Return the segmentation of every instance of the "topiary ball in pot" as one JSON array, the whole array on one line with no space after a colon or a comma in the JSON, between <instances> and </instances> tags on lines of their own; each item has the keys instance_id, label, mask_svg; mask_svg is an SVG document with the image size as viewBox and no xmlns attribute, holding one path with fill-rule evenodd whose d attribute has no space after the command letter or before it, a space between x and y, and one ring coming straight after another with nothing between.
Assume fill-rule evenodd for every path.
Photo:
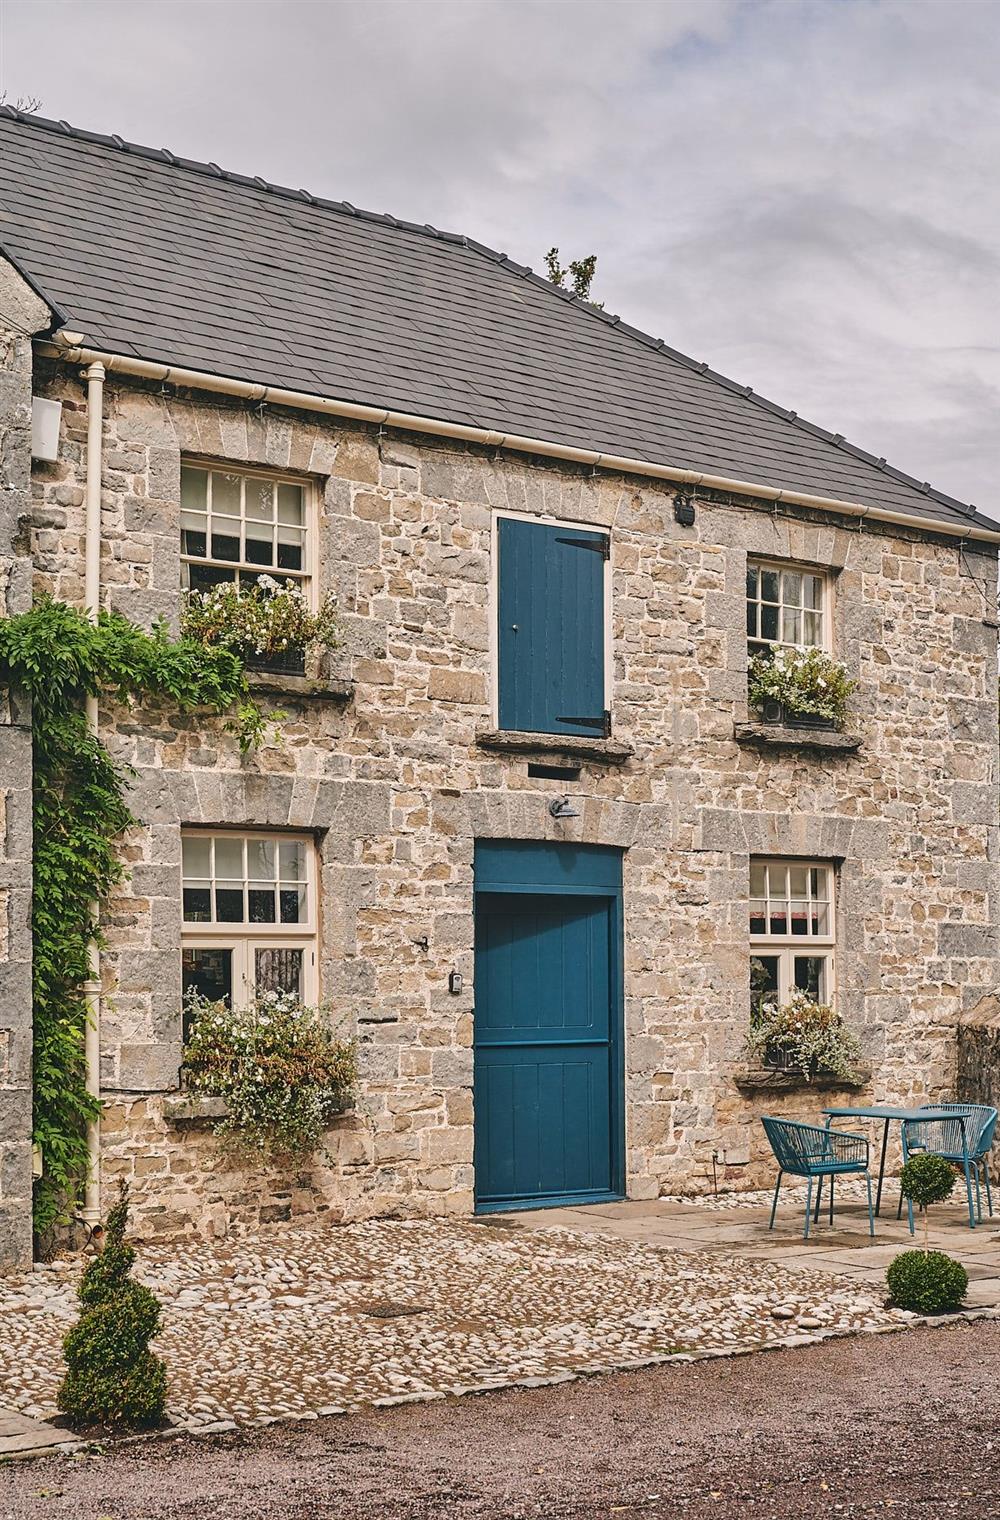
<instances>
[{"instance_id":1,"label":"topiary ball in pot","mask_svg":"<svg viewBox=\"0 0 1000 1520\"><path fill-rule=\"evenodd\" d=\"M149 1342L160 1330L160 1305L150 1289L130 1278L136 1251L124 1239L128 1216L128 1186L121 1182L118 1201L109 1213L106 1240L102 1251L86 1268L77 1293L83 1307L78 1323L67 1333L63 1343L67 1371L58 1393L57 1404L75 1426L95 1424L141 1428L157 1424L162 1419L166 1393L166 1370L163 1362L148 1350Z\"/></svg>"},{"instance_id":2,"label":"topiary ball in pot","mask_svg":"<svg viewBox=\"0 0 1000 1520\"><path fill-rule=\"evenodd\" d=\"M933 1315L956 1309L960 1306L968 1286L967 1272L957 1260L940 1251L909 1250L896 1257L887 1269L887 1283L893 1302L897 1307L922 1314Z\"/></svg>"}]
</instances>

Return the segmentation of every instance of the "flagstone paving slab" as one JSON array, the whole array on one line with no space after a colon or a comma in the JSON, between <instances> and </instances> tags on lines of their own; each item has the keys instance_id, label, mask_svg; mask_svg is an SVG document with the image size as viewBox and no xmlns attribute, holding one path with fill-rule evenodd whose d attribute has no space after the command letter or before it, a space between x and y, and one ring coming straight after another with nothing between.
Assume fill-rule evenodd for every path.
<instances>
[{"instance_id":1,"label":"flagstone paving slab","mask_svg":"<svg viewBox=\"0 0 1000 1520\"><path fill-rule=\"evenodd\" d=\"M670 1250L641 1240L473 1222L383 1220L345 1226L299 1225L250 1240L141 1247L139 1273L164 1303L164 1331L153 1345L169 1366L171 1420L184 1427L206 1431L283 1418L306 1418L370 1404L425 1399L641 1365L674 1357L716 1355L794 1344L829 1334L891 1328L907 1317L885 1309L881 1289L822 1271L790 1270L772 1260ZM33 1421L53 1416L60 1371L60 1340L76 1317L75 1286L81 1264L61 1263L0 1284L0 1404Z\"/></svg>"}]
</instances>

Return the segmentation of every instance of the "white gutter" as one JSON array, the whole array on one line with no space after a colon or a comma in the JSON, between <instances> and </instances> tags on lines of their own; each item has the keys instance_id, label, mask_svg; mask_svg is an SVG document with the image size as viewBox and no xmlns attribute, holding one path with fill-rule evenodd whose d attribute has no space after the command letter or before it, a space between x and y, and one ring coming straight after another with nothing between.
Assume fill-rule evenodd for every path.
<instances>
[{"instance_id":1,"label":"white gutter","mask_svg":"<svg viewBox=\"0 0 1000 1520\"><path fill-rule=\"evenodd\" d=\"M557 443L322 397L82 347L82 334L63 333L60 341L39 343L40 353L78 364L100 364L110 371L178 386L211 391L251 401L307 411L584 464L614 472L637 475L822 510L914 528L964 540L971 539L1000 544L1000 532L975 525L947 522L819 495L795 491L583 449Z\"/></svg>"},{"instance_id":2,"label":"white gutter","mask_svg":"<svg viewBox=\"0 0 1000 1520\"><path fill-rule=\"evenodd\" d=\"M103 433L103 392L106 368L99 359L88 360L87 379L87 444L85 498L85 609L91 621L96 622L100 604L101 505ZM100 1095L101 962L97 940L92 937L88 949L88 978L83 987L88 1008L85 1032L85 1079L87 1092L97 1099ZM88 1165L82 1217L90 1225L98 1224L100 1216L100 1121L94 1118L87 1126ZM98 734L99 699L94 695L86 699L86 718L89 731L96 738ZM95 932L99 917L99 903L92 902L90 912Z\"/></svg>"}]
</instances>

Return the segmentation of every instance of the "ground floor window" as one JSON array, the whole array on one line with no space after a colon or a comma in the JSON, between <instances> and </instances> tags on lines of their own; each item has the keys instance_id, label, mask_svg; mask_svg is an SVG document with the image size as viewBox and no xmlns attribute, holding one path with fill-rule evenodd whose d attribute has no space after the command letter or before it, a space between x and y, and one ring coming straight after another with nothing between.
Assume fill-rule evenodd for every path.
<instances>
[{"instance_id":1,"label":"ground floor window","mask_svg":"<svg viewBox=\"0 0 1000 1520\"><path fill-rule=\"evenodd\" d=\"M830 1003L834 992L834 870L829 863L752 858L750 869L750 1013L753 1020L763 1003L786 1004L797 989L819 1003Z\"/></svg>"},{"instance_id":2,"label":"ground floor window","mask_svg":"<svg viewBox=\"0 0 1000 1520\"><path fill-rule=\"evenodd\" d=\"M191 830L182 836L182 888L183 892L182 977L185 1000L191 992L240 1007L261 992L292 992L306 1003L317 1001L315 847L307 836Z\"/></svg>"}]
</instances>

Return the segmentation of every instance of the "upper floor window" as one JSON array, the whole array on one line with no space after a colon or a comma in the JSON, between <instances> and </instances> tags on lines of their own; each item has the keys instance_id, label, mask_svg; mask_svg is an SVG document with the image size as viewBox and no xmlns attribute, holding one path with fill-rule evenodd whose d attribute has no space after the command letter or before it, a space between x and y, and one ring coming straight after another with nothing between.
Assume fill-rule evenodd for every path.
<instances>
[{"instance_id":1,"label":"upper floor window","mask_svg":"<svg viewBox=\"0 0 1000 1520\"><path fill-rule=\"evenodd\" d=\"M281 581L290 580L308 589L308 489L303 483L264 474L185 464L181 470L181 543L182 583L188 590L203 591L223 582L250 585L265 574Z\"/></svg>"},{"instance_id":2,"label":"upper floor window","mask_svg":"<svg viewBox=\"0 0 1000 1520\"><path fill-rule=\"evenodd\" d=\"M195 991L213 1000L226 1000L233 1006L243 1006L260 992L291 992L305 1002L316 1002L316 881L315 848L306 836L192 830L182 835L182 966L184 994Z\"/></svg>"},{"instance_id":3,"label":"upper floor window","mask_svg":"<svg viewBox=\"0 0 1000 1520\"><path fill-rule=\"evenodd\" d=\"M818 1003L828 1003L833 995L834 927L834 870L829 863L753 858L750 864L750 986L752 1015L765 1001L785 1005L797 989Z\"/></svg>"},{"instance_id":4,"label":"upper floor window","mask_svg":"<svg viewBox=\"0 0 1000 1520\"><path fill-rule=\"evenodd\" d=\"M826 577L817 572L761 562L750 561L747 568L747 631L750 657L767 652L772 645L829 649L829 628L828 585Z\"/></svg>"},{"instance_id":5,"label":"upper floor window","mask_svg":"<svg viewBox=\"0 0 1000 1520\"><path fill-rule=\"evenodd\" d=\"M605 531L498 515L496 525L497 715L500 729L600 737L611 732L607 652L610 540Z\"/></svg>"}]
</instances>

